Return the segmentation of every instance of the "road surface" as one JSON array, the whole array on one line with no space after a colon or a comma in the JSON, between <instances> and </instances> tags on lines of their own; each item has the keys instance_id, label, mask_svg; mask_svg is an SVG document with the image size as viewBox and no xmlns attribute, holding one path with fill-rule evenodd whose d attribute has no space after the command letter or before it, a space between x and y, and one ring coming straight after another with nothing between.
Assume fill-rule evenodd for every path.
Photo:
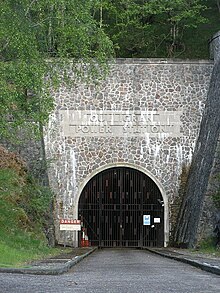
<instances>
[{"instance_id":1,"label":"road surface","mask_svg":"<svg viewBox=\"0 0 220 293\"><path fill-rule=\"evenodd\" d=\"M155 255L143 250L127 249L103 249L95 252L74 267L67 273L63 275L53 276L40 275L0 274L0 293L67 293L71 292L90 293L103 293L107 292L116 293L184 293L220 293L220 276L205 272L189 265Z\"/></svg>"}]
</instances>

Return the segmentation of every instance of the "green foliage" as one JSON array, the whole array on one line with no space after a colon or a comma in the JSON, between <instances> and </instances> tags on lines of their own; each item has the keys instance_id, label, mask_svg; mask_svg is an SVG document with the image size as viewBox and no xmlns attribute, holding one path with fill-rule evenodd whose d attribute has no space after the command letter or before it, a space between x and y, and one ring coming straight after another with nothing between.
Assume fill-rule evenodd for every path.
<instances>
[{"instance_id":1,"label":"green foliage","mask_svg":"<svg viewBox=\"0 0 220 293\"><path fill-rule=\"evenodd\" d=\"M211 254L215 256L220 256L220 252L218 248L216 246L216 239L214 237L210 237L201 241L198 245L198 247L192 252L206 254L210 255Z\"/></svg>"},{"instance_id":2,"label":"green foliage","mask_svg":"<svg viewBox=\"0 0 220 293\"><path fill-rule=\"evenodd\" d=\"M48 212L48 207L51 200L51 193L45 193L44 190L31 180L20 176L12 169L0 169L0 266L8 266L32 259L41 257L54 251L48 247L44 231L44 222L45 216Z\"/></svg>"},{"instance_id":3,"label":"green foliage","mask_svg":"<svg viewBox=\"0 0 220 293\"><path fill-rule=\"evenodd\" d=\"M9 203L15 207L10 211L14 214L13 218L17 218L18 223L23 221L22 226L38 223L42 225L44 224L44 220L48 214L53 195L49 188L42 186L38 185L32 177L24 176L19 176L14 170L10 169L0 169L0 199L2 202L1 206L5 205L5 207ZM6 208L1 215L2 217L5 213L9 215L9 212Z\"/></svg>"},{"instance_id":4,"label":"green foliage","mask_svg":"<svg viewBox=\"0 0 220 293\"><path fill-rule=\"evenodd\" d=\"M213 202L215 206L219 211L220 209L220 174L218 173L214 175L211 179L211 184L213 185L214 189L214 190L211 195L212 197Z\"/></svg>"},{"instance_id":5,"label":"green foliage","mask_svg":"<svg viewBox=\"0 0 220 293\"><path fill-rule=\"evenodd\" d=\"M171 1L157 0L151 0L147 1L141 0L125 0L121 1L111 0L96 0L96 17L105 29L106 32L113 41L118 51L117 55L120 57L175 57L181 54L185 49L183 39L185 30L189 28L196 28L199 24L203 23L207 20L202 13L206 10L207 1L199 0L192 1L190 0L175 0Z\"/></svg>"},{"instance_id":6,"label":"green foliage","mask_svg":"<svg viewBox=\"0 0 220 293\"><path fill-rule=\"evenodd\" d=\"M53 102L49 92L49 88L56 85L63 80L60 75L61 70L65 70L67 63L75 73L75 77L84 75L84 64L90 64L88 74L94 76L101 75L106 69L106 60L112 56L112 43L98 24L92 15L93 1L73 0L40 0L36 1L28 0L10 1L12 0L5 0L1 1L0 16L0 126L0 138L16 136L18 128L33 128L37 133L38 129L38 123L45 123L53 107Z\"/></svg>"},{"instance_id":7,"label":"green foliage","mask_svg":"<svg viewBox=\"0 0 220 293\"><path fill-rule=\"evenodd\" d=\"M199 244L199 249L204 250L209 250L215 247L214 243L214 239L213 237L209 237L209 238L202 240Z\"/></svg>"},{"instance_id":8,"label":"green foliage","mask_svg":"<svg viewBox=\"0 0 220 293\"><path fill-rule=\"evenodd\" d=\"M216 208L220 210L220 190L217 191L217 192L212 195L212 198L214 203L216 207Z\"/></svg>"},{"instance_id":9,"label":"green foliage","mask_svg":"<svg viewBox=\"0 0 220 293\"><path fill-rule=\"evenodd\" d=\"M49 187L45 186L38 185L33 178L34 177L28 177L27 182L27 183L23 189L23 196L19 204L24 209L28 216L32 221L36 221L43 224L46 221L47 215L50 211L49 210L53 197L53 194Z\"/></svg>"},{"instance_id":10,"label":"green foliage","mask_svg":"<svg viewBox=\"0 0 220 293\"><path fill-rule=\"evenodd\" d=\"M205 59L209 58L209 41L216 32L219 31L220 15L215 0L211 0L209 1L203 1L207 6L207 10L203 11L203 16L207 19L206 23L199 24L197 28L186 28L183 38L183 41L185 45L185 51L180 56L184 58L190 58Z\"/></svg>"}]
</instances>

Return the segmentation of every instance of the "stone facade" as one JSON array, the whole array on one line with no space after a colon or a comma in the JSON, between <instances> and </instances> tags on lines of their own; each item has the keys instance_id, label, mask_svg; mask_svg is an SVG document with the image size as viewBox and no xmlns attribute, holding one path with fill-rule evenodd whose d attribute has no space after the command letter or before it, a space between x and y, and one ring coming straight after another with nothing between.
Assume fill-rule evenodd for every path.
<instances>
[{"instance_id":1,"label":"stone facade","mask_svg":"<svg viewBox=\"0 0 220 293\"><path fill-rule=\"evenodd\" d=\"M48 181L47 168L47 164L45 156L45 152L44 141L43 137L42 137L38 139L34 138L34 134L33 133L33 138L30 139L30 135L27 135L23 133L19 133L18 137L20 138L20 141L19 141L15 143L3 141L1 141L1 145L2 145L8 150L16 153L20 156L21 156L27 165L27 168L30 173L37 179L40 184L48 186L49 182Z\"/></svg>"},{"instance_id":2,"label":"stone facade","mask_svg":"<svg viewBox=\"0 0 220 293\"><path fill-rule=\"evenodd\" d=\"M50 117L49 123L44 134L47 159L50 165L49 172L50 184L56 195L55 212L56 234L57 240L62 243L62 236L59 230L59 218L78 218L78 201L81 193L86 184L93 176L102 171L113 166L125 166L140 170L149 176L159 187L165 203L165 245L168 244L170 234L174 226L175 218L172 206L175 202L178 195L181 174L184 167L190 164L199 128L207 93L213 62L209 61L191 61L147 59L117 59L115 64L111 64L111 69L107 78L98 85L81 83L70 87L61 86L58 91L54 91L55 110Z\"/></svg>"}]
</instances>

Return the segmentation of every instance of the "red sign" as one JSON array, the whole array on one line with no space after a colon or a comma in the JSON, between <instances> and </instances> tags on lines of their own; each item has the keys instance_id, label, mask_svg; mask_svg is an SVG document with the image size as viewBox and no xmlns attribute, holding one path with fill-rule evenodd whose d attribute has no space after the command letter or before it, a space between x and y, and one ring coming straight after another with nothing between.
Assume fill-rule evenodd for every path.
<instances>
[{"instance_id":1,"label":"red sign","mask_svg":"<svg viewBox=\"0 0 220 293\"><path fill-rule=\"evenodd\" d=\"M72 219L60 219L60 230L73 231L80 231L81 229L81 222L80 220Z\"/></svg>"},{"instance_id":2,"label":"red sign","mask_svg":"<svg viewBox=\"0 0 220 293\"><path fill-rule=\"evenodd\" d=\"M72 220L68 219L60 219L60 224L71 224L75 225L73 224L80 225L81 224L81 220L75 220L77 219Z\"/></svg>"}]
</instances>

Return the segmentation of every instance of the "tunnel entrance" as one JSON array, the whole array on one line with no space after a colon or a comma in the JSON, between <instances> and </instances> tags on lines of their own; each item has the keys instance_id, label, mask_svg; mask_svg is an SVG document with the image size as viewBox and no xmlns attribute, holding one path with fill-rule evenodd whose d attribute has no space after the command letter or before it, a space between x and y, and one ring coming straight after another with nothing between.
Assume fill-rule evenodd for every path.
<instances>
[{"instance_id":1,"label":"tunnel entrance","mask_svg":"<svg viewBox=\"0 0 220 293\"><path fill-rule=\"evenodd\" d=\"M125 167L115 167L104 171L93 177L86 185L81 194L79 202L79 217L83 224L83 237L88 237L88 240L92 246L107 247L162 247L164 244L164 205L162 196L160 190L152 179L143 173L137 170Z\"/></svg>"}]
</instances>

